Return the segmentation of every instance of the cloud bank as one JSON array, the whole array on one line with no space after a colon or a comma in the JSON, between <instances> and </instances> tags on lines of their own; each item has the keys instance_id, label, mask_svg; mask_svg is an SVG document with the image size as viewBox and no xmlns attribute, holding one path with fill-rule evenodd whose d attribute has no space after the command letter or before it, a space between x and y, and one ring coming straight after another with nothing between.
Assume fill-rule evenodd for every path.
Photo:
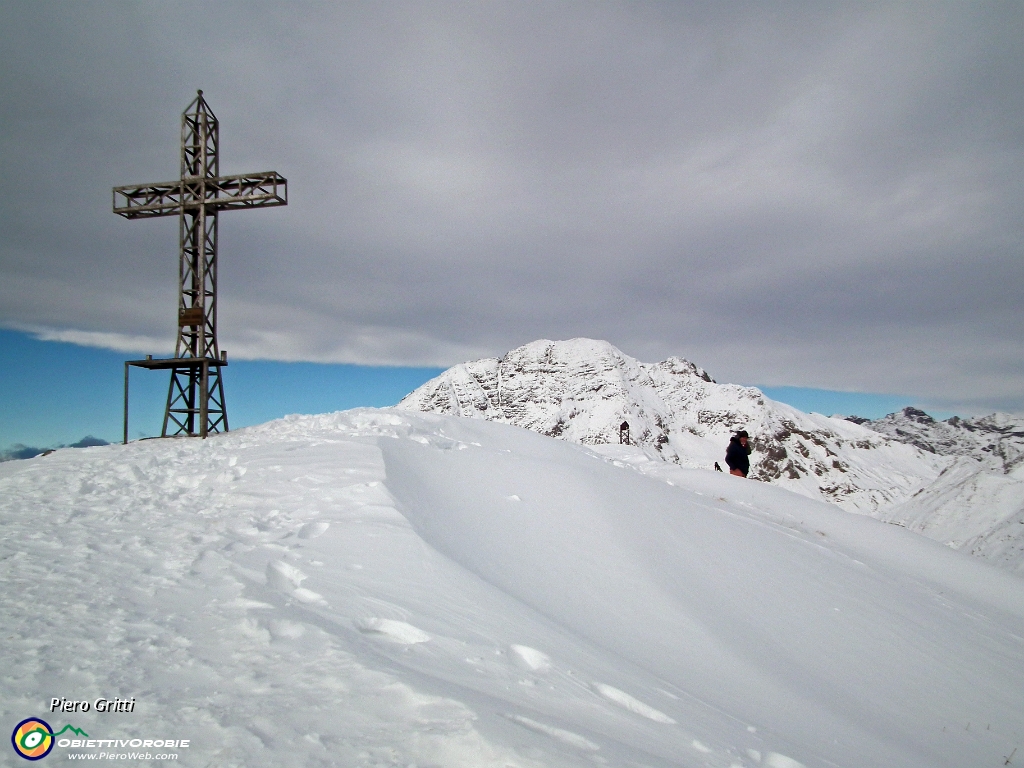
<instances>
[{"instance_id":1,"label":"cloud bank","mask_svg":"<svg viewBox=\"0 0 1024 768\"><path fill-rule=\"evenodd\" d=\"M110 213L111 186L176 178L180 113L200 87L220 119L222 173L276 169L290 180L288 208L223 214L220 222L221 344L233 357L436 366L503 352L535 338L603 337L642 361L685 355L724 380L914 395L920 402L951 411L1024 410L1022 179L1024 175L1024 8L1016 3L858 5L824 9L820 4L372 3L67 4L42 2L0 7L0 165L11 186L0 214L0 323L82 343L161 354L173 343L177 265L175 220L125 221Z\"/></svg>"}]
</instances>

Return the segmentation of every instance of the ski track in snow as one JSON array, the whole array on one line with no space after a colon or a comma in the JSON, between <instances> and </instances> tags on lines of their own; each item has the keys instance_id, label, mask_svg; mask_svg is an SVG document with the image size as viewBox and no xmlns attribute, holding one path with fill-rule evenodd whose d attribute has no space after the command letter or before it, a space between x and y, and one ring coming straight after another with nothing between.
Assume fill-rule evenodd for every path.
<instances>
[{"instance_id":1,"label":"ski track in snow","mask_svg":"<svg viewBox=\"0 0 1024 768\"><path fill-rule=\"evenodd\" d=\"M0 576L5 586L0 608L0 712L8 728L31 715L83 729L96 738L189 738L175 764L190 766L766 766L770 767L997 765L1024 737L1024 612L1001 576L941 548L915 545L910 533L832 511L779 490L678 467L655 467L627 451L601 454L488 423L465 427L457 419L369 409L280 421L208 439L154 441L70 451L0 466ZM135 697L135 713L48 713L48 700ZM627 529L607 515L617 502L587 492L626 477L637 494L621 510ZM884 668L865 683L844 673L878 661ZM680 538L680 520L705 539L697 548ZM665 498L678 500L670 518L656 510ZM946 680L911 677L938 668Z\"/></svg>"}]
</instances>

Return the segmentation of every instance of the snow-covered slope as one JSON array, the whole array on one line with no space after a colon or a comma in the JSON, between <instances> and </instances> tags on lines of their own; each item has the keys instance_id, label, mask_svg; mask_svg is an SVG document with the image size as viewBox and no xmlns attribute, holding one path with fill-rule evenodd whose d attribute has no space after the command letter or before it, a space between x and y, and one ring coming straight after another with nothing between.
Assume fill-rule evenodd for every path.
<instances>
[{"instance_id":1,"label":"snow-covered slope","mask_svg":"<svg viewBox=\"0 0 1024 768\"><path fill-rule=\"evenodd\" d=\"M988 560L1011 571L1024 574L1024 425L1019 418L1002 413L969 420L955 417L940 422L919 409L906 408L877 420L856 419L857 423L930 452L955 458L955 462L943 470L935 481L901 503L877 510L876 516Z\"/></svg>"},{"instance_id":2,"label":"snow-covered slope","mask_svg":"<svg viewBox=\"0 0 1024 768\"><path fill-rule=\"evenodd\" d=\"M564 440L590 445L618 443L620 423L628 422L632 442L661 458L690 467L712 467L715 461L722 463L730 433L743 427L752 434L751 478L769 481L810 497L836 502L851 510L870 513L903 500L931 482L951 460L882 436L877 432L840 419L805 413L769 399L756 389L715 382L704 370L684 359L674 358L655 364L640 363L603 340L575 339L567 341L540 340L515 349L501 358L484 359L454 366L407 396L399 405L401 409L450 414L509 423Z\"/></svg>"},{"instance_id":3,"label":"snow-covered slope","mask_svg":"<svg viewBox=\"0 0 1024 768\"><path fill-rule=\"evenodd\" d=\"M548 439L507 425L395 410L364 410L286 420L201 440L158 440L77 450L0 466L0 628L0 712L7 729L32 716L85 731L92 740L189 739L189 748L167 748L182 766L675 766L956 768L999 765L1024 746L1024 599L1018 579L907 531L760 483L653 459L638 447L611 445L588 447ZM132 713L50 713L50 699L135 698ZM134 750L112 746L55 747L49 760ZM0 763L23 765L7 745Z\"/></svg>"},{"instance_id":4,"label":"snow-covered slope","mask_svg":"<svg viewBox=\"0 0 1024 768\"><path fill-rule=\"evenodd\" d=\"M876 515L879 519L899 525L976 556L982 557L1003 568L1024 576L1024 467L1020 467L1008 474L978 467L978 462L972 458L959 458L931 484L904 502L878 511Z\"/></svg>"}]
</instances>

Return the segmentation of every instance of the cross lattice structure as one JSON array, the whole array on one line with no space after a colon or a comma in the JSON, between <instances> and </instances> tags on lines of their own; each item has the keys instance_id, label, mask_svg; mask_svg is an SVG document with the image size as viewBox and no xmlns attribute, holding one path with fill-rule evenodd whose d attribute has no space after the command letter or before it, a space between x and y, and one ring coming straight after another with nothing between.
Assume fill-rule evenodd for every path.
<instances>
[{"instance_id":1,"label":"cross lattice structure","mask_svg":"<svg viewBox=\"0 0 1024 768\"><path fill-rule=\"evenodd\" d=\"M181 145L181 178L177 181L115 187L113 191L113 212L128 219L175 216L179 217L179 278L176 351L173 358L136 360L125 362L124 442L128 442L128 395L129 367L170 370L170 382L161 437L184 435L205 437L211 433L229 431L221 370L227 363L226 352L220 350L217 339L217 224L220 211L287 205L287 180L274 171L221 177L219 167L219 122L200 91L182 114Z\"/></svg>"}]
</instances>

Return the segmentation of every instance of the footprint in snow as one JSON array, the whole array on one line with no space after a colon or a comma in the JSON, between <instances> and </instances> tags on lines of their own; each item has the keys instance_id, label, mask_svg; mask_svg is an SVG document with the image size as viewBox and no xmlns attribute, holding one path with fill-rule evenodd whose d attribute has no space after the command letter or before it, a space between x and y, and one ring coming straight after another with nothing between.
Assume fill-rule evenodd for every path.
<instances>
[{"instance_id":1,"label":"footprint in snow","mask_svg":"<svg viewBox=\"0 0 1024 768\"><path fill-rule=\"evenodd\" d=\"M301 603L310 604L319 604L326 605L327 603L323 596L311 590L304 588L297 588L291 593L293 597Z\"/></svg>"},{"instance_id":2,"label":"footprint in snow","mask_svg":"<svg viewBox=\"0 0 1024 768\"><path fill-rule=\"evenodd\" d=\"M234 482L239 480L246 474L247 470L245 467L239 467L235 466L218 474L216 478L216 482L227 483Z\"/></svg>"},{"instance_id":3,"label":"footprint in snow","mask_svg":"<svg viewBox=\"0 0 1024 768\"><path fill-rule=\"evenodd\" d=\"M300 586L307 575L293 565L282 560L272 560L266 564L266 585L271 589L290 595L301 603L326 605L327 601L324 596Z\"/></svg>"},{"instance_id":4,"label":"footprint in snow","mask_svg":"<svg viewBox=\"0 0 1024 768\"><path fill-rule=\"evenodd\" d=\"M301 587L301 582L307 578L306 574L291 564L279 560L268 563L266 571L266 577L268 586L274 589L285 593L302 603L309 604L326 604L324 598L319 594L311 590Z\"/></svg>"},{"instance_id":5,"label":"footprint in snow","mask_svg":"<svg viewBox=\"0 0 1024 768\"><path fill-rule=\"evenodd\" d=\"M644 703L625 692L612 686L600 683L594 683L594 689L602 696L612 702L634 713L659 723L668 724L676 724L675 720L662 712Z\"/></svg>"},{"instance_id":6,"label":"footprint in snow","mask_svg":"<svg viewBox=\"0 0 1024 768\"><path fill-rule=\"evenodd\" d=\"M373 636L403 645L412 645L429 641L431 636L414 626L405 622L379 618L368 618L354 621L354 625L361 633Z\"/></svg>"},{"instance_id":7,"label":"footprint in snow","mask_svg":"<svg viewBox=\"0 0 1024 768\"><path fill-rule=\"evenodd\" d=\"M302 581L307 578L306 574L291 564L279 560L268 563L266 570L267 583L271 588L290 593L300 587Z\"/></svg>"},{"instance_id":8,"label":"footprint in snow","mask_svg":"<svg viewBox=\"0 0 1024 768\"><path fill-rule=\"evenodd\" d=\"M528 646L518 645L512 645L510 648L512 652L512 659L516 662L518 666L530 671L543 673L549 671L551 667L551 660L548 655L538 650Z\"/></svg>"},{"instance_id":9,"label":"footprint in snow","mask_svg":"<svg viewBox=\"0 0 1024 768\"><path fill-rule=\"evenodd\" d=\"M305 627L301 624L282 619L269 621L268 629L272 637L276 640L290 640L302 637L306 631Z\"/></svg>"},{"instance_id":10,"label":"footprint in snow","mask_svg":"<svg viewBox=\"0 0 1024 768\"><path fill-rule=\"evenodd\" d=\"M298 538L303 539L311 539L319 537L328 530L330 524L323 521L316 521L305 524L298 532Z\"/></svg>"}]
</instances>

